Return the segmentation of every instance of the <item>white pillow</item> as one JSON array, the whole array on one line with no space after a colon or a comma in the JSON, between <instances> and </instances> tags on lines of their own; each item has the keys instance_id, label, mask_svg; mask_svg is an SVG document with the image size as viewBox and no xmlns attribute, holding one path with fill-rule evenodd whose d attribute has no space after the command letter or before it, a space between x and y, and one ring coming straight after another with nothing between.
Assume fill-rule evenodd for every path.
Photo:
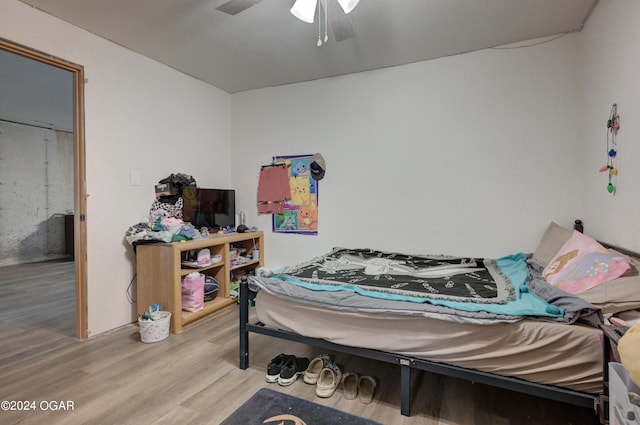
<instances>
[{"instance_id":1,"label":"white pillow","mask_svg":"<svg viewBox=\"0 0 640 425\"><path fill-rule=\"evenodd\" d=\"M552 221L543 235L533 254L533 260L545 267L546 267L555 255L571 237L573 231L565 228Z\"/></svg>"}]
</instances>

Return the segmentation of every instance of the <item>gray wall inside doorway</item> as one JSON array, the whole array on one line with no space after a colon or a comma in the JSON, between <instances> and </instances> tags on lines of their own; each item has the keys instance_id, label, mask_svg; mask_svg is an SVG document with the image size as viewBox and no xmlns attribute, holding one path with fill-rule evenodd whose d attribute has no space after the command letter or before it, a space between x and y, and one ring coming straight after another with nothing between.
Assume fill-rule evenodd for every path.
<instances>
[{"instance_id":1,"label":"gray wall inside doorway","mask_svg":"<svg viewBox=\"0 0 640 425\"><path fill-rule=\"evenodd\" d=\"M69 257L67 250L65 236L65 215L72 214L74 207L74 142L72 133L19 124L0 120L0 221L2 228L0 235L0 266L49 260Z\"/></svg>"}]
</instances>

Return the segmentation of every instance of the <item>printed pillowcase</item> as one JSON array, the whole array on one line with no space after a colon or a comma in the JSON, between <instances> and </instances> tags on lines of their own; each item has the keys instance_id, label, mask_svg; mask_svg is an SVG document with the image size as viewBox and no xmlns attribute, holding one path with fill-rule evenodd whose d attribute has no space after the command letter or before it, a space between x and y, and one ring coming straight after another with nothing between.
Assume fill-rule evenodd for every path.
<instances>
[{"instance_id":1,"label":"printed pillowcase","mask_svg":"<svg viewBox=\"0 0 640 425\"><path fill-rule=\"evenodd\" d=\"M571 238L560 249L545 268L542 275L548 283L570 293L577 294L619 277L630 269L630 265L621 255L608 250L591 238L577 231L573 231Z\"/></svg>"}]
</instances>

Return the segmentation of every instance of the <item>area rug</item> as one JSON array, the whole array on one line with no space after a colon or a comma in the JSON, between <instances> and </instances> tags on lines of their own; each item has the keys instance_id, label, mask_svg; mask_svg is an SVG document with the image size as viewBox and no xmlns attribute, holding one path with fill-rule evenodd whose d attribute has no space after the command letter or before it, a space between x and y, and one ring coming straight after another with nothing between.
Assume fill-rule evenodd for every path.
<instances>
[{"instance_id":1,"label":"area rug","mask_svg":"<svg viewBox=\"0 0 640 425\"><path fill-rule=\"evenodd\" d=\"M227 418L220 425L346 425L381 425L381 424L334 409L313 403L309 401L268 389L262 388Z\"/></svg>"}]
</instances>

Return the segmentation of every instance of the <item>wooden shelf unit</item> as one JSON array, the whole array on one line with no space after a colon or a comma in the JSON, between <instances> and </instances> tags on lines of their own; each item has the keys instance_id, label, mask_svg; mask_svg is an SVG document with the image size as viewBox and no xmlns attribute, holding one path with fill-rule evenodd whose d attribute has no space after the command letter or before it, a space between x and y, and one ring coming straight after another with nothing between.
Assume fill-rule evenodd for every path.
<instances>
[{"instance_id":1,"label":"wooden shelf unit","mask_svg":"<svg viewBox=\"0 0 640 425\"><path fill-rule=\"evenodd\" d=\"M183 328L194 324L206 318L215 312L236 302L235 298L230 298L230 271L238 269L251 270L264 265L264 240L262 230L257 232L235 233L221 235L215 234L204 239L181 242L148 244L139 245L136 250L137 278L137 312L139 316L150 308L151 304L158 303L163 309L172 312L170 328L172 333L181 333ZM205 303L202 310L195 312L182 311L181 286L182 277L194 272L199 272L214 277L219 283L218 296L213 300ZM184 252L195 250L209 248L212 257L219 254L223 261L201 268L186 267L181 264ZM259 260L251 259L244 264L234 265L230 260L230 250L234 247L245 248L250 259L254 248L259 248Z\"/></svg>"}]
</instances>

